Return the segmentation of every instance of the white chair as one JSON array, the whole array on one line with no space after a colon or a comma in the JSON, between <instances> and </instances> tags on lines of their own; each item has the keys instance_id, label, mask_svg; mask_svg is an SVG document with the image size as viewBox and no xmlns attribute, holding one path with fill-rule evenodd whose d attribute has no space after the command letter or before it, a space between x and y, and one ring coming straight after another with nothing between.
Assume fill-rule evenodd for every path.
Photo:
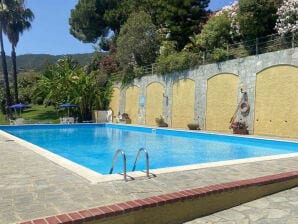
<instances>
[{"instance_id":1,"label":"white chair","mask_svg":"<svg viewBox=\"0 0 298 224\"><path fill-rule=\"evenodd\" d=\"M61 118L60 119L60 124L71 124L75 123L75 121L74 117L63 117Z\"/></svg>"},{"instance_id":2,"label":"white chair","mask_svg":"<svg viewBox=\"0 0 298 224\"><path fill-rule=\"evenodd\" d=\"M73 124L74 122L74 117L68 117L67 120L67 124Z\"/></svg>"},{"instance_id":3,"label":"white chair","mask_svg":"<svg viewBox=\"0 0 298 224\"><path fill-rule=\"evenodd\" d=\"M17 118L15 121L16 126L17 125L21 125L25 124L25 120L22 118Z\"/></svg>"},{"instance_id":4,"label":"white chair","mask_svg":"<svg viewBox=\"0 0 298 224\"><path fill-rule=\"evenodd\" d=\"M111 123L112 121L112 110L108 110L107 113L107 122Z\"/></svg>"}]
</instances>

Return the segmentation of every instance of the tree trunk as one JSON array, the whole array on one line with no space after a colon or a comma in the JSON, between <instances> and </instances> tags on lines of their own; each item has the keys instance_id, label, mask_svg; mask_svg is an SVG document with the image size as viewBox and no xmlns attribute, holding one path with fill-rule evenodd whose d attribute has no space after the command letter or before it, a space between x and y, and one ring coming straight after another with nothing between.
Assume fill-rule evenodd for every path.
<instances>
[{"instance_id":1,"label":"tree trunk","mask_svg":"<svg viewBox=\"0 0 298 224\"><path fill-rule=\"evenodd\" d=\"M3 38L2 28L2 24L0 22L0 40L1 52L2 66L4 79L5 85L6 100L7 108L8 113L9 111L8 106L11 105L11 96L9 86L8 72L7 68L6 57L4 49Z\"/></svg>"},{"instance_id":2,"label":"tree trunk","mask_svg":"<svg viewBox=\"0 0 298 224\"><path fill-rule=\"evenodd\" d=\"M12 60L13 72L14 88L14 95L15 103L19 103L18 96L18 90L17 75L16 60L16 55L15 48L12 44L12 50L11 54Z\"/></svg>"}]
</instances>

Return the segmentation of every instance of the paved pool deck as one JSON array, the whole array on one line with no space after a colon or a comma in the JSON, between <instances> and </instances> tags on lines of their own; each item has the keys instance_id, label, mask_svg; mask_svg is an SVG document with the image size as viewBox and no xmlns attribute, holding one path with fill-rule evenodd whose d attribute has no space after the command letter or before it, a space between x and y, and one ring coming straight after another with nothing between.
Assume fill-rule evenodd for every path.
<instances>
[{"instance_id":1,"label":"paved pool deck","mask_svg":"<svg viewBox=\"0 0 298 224\"><path fill-rule=\"evenodd\" d=\"M298 156L287 158L220 166L191 170L157 174L151 179L141 176L127 182L121 179L96 183L92 183L81 176L55 163L23 146L11 138L0 134L0 224L18 223L43 217L53 216L92 208L164 194L222 183L248 179L298 170ZM243 204L239 206L188 222L193 224L202 223L298 223L298 187Z\"/></svg>"}]
</instances>

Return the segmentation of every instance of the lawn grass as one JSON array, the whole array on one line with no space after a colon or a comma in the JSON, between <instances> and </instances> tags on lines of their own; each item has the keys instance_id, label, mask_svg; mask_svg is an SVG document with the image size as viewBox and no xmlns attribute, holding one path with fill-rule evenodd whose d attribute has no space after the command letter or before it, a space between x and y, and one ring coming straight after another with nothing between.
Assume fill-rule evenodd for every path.
<instances>
[{"instance_id":1,"label":"lawn grass","mask_svg":"<svg viewBox=\"0 0 298 224\"><path fill-rule=\"evenodd\" d=\"M14 110L11 115L15 118L21 117L25 119L28 123L59 123L59 117L62 115L52 106L50 106L46 107L42 105L32 105L32 107L30 108L25 109L21 112L21 116L18 109L16 114ZM0 114L0 124L5 125L9 124L9 120L5 120L5 116L1 113Z\"/></svg>"},{"instance_id":2,"label":"lawn grass","mask_svg":"<svg viewBox=\"0 0 298 224\"><path fill-rule=\"evenodd\" d=\"M10 124L9 123L9 121L5 120L5 117L3 113L1 111L0 114L0 125Z\"/></svg>"}]
</instances>

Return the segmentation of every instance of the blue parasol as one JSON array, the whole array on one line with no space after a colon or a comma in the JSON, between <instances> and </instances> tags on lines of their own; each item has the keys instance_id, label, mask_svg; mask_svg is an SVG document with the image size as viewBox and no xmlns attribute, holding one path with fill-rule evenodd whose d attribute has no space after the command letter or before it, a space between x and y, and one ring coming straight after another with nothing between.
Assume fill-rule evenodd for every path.
<instances>
[{"instance_id":1,"label":"blue parasol","mask_svg":"<svg viewBox=\"0 0 298 224\"><path fill-rule=\"evenodd\" d=\"M26 108L30 108L31 106L21 103L17 103L19 104L15 104L8 107L11 109L15 109L13 110L20 109L20 116L21 114L21 110Z\"/></svg>"},{"instance_id":2,"label":"blue parasol","mask_svg":"<svg viewBox=\"0 0 298 224\"><path fill-rule=\"evenodd\" d=\"M68 117L69 115L69 108L74 108L78 106L75 104L65 103L60 105L59 104L58 108L68 108Z\"/></svg>"},{"instance_id":3,"label":"blue parasol","mask_svg":"<svg viewBox=\"0 0 298 224\"><path fill-rule=\"evenodd\" d=\"M25 104L19 103L17 104L15 104L8 107L11 109L19 109L30 108L31 106Z\"/></svg>"},{"instance_id":4,"label":"blue parasol","mask_svg":"<svg viewBox=\"0 0 298 224\"><path fill-rule=\"evenodd\" d=\"M57 107L59 108L72 108L77 107L77 105L68 103L64 103L66 104L62 104Z\"/></svg>"}]
</instances>

